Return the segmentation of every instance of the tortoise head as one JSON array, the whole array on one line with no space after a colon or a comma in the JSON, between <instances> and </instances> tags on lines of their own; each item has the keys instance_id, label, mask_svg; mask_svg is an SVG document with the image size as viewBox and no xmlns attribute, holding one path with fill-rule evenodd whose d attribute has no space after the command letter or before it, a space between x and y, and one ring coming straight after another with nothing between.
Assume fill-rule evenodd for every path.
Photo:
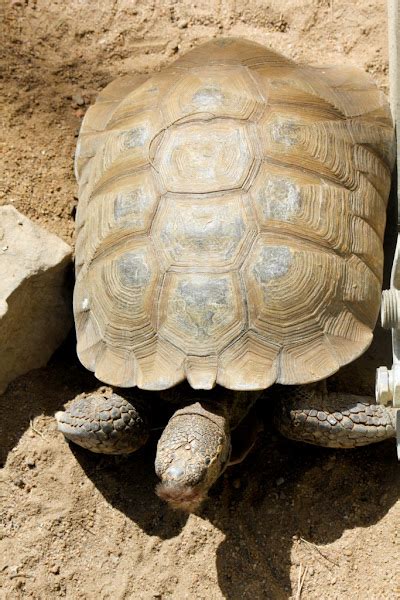
<instances>
[{"instance_id":1,"label":"tortoise head","mask_svg":"<svg viewBox=\"0 0 400 600\"><path fill-rule=\"evenodd\" d=\"M159 497L167 502L173 508L191 512L195 510L207 496L208 490L222 473L228 464L231 451L230 435L227 429L227 422L224 417L206 409L198 402L175 413L168 423L158 443L157 454L155 464L156 473L161 480L156 490Z\"/></svg>"}]
</instances>

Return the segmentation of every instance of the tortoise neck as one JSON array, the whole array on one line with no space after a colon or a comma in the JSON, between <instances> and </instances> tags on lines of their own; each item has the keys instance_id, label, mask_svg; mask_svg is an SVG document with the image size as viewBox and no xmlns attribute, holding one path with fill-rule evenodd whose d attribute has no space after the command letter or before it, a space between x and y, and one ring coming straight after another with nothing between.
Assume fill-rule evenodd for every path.
<instances>
[{"instance_id":1,"label":"tortoise neck","mask_svg":"<svg viewBox=\"0 0 400 600\"><path fill-rule=\"evenodd\" d=\"M178 415L182 411L186 413L191 412L208 417L217 424L223 419L227 422L223 427L227 426L230 429L235 428L247 414L261 394L261 392L235 391L226 389L218 386L210 390L196 390L187 385L184 389L174 394L174 400L180 405L181 410L177 411Z\"/></svg>"}]
</instances>

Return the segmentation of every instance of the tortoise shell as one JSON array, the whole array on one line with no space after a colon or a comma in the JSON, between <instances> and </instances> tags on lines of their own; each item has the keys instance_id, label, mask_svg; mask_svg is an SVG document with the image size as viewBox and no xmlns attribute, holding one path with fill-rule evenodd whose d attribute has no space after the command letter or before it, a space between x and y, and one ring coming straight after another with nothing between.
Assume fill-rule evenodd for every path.
<instances>
[{"instance_id":1,"label":"tortoise shell","mask_svg":"<svg viewBox=\"0 0 400 600\"><path fill-rule=\"evenodd\" d=\"M80 200L77 213L76 282L74 303L79 359L102 382L121 387L137 386L149 390L166 389L186 379L193 388L210 389L216 384L235 390L260 390L274 383L299 384L324 379L361 354L370 344L380 305L385 215L393 153L393 122L384 96L363 72L349 67L319 68L301 66L271 50L246 40L216 40L198 47L158 74L122 77L106 87L84 118L75 157Z\"/></svg>"}]
</instances>

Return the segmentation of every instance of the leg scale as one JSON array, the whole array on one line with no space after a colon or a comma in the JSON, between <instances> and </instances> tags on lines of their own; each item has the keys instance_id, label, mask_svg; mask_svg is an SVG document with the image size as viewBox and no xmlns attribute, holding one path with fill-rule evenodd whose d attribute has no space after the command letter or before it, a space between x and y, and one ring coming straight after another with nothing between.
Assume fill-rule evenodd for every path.
<instances>
[{"instance_id":1,"label":"leg scale","mask_svg":"<svg viewBox=\"0 0 400 600\"><path fill-rule=\"evenodd\" d=\"M149 428L144 406L138 403L129 402L109 389L101 388L97 392L77 397L65 410L56 413L58 428L66 438L75 443L96 453L115 454L121 454L133 452L143 445L147 440L149 433Z\"/></svg>"}]
</instances>

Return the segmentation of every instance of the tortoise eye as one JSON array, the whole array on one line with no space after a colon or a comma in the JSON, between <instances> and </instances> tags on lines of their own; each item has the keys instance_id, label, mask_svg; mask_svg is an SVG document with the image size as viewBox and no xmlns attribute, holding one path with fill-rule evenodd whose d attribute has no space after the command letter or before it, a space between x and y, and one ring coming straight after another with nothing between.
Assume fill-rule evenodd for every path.
<instances>
[{"instance_id":1,"label":"tortoise eye","mask_svg":"<svg viewBox=\"0 0 400 600\"><path fill-rule=\"evenodd\" d=\"M205 460L205 464L208 465L209 465L211 461L210 457L206 457Z\"/></svg>"}]
</instances>

